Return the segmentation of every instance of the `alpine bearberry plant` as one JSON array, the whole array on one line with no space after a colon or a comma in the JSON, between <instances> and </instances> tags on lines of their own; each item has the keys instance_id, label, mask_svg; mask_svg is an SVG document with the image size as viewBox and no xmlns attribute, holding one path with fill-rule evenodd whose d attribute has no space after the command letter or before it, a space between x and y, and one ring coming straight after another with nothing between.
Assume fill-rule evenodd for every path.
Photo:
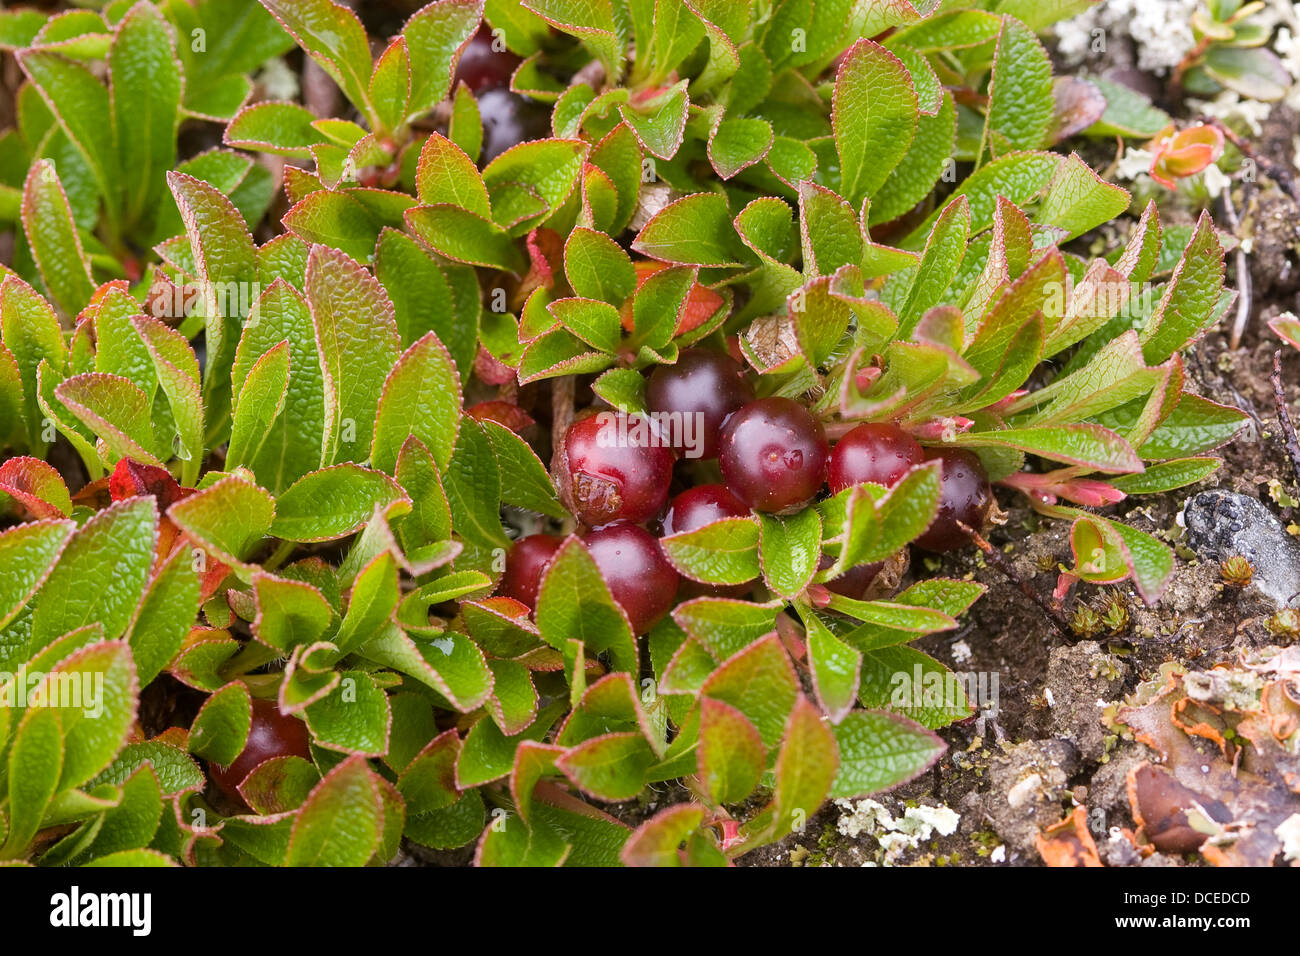
<instances>
[{"instance_id":1,"label":"alpine bearberry plant","mask_svg":"<svg viewBox=\"0 0 1300 956\"><path fill-rule=\"evenodd\" d=\"M0 502L0 695L0 857L50 864L362 865L392 861L404 841L441 850L474 844L479 865L722 865L801 826L827 799L871 794L916 777L945 751L935 730L974 714L962 691L939 705L894 701L893 674L953 683L947 667L908 644L953 628L984 588L909 557L964 549L1003 518L996 497L1023 494L1044 517L1069 522L1075 559L1062 581L1130 582L1147 602L1159 599L1175 560L1168 545L1103 513L1127 495L1167 491L1206 477L1245 416L1185 390L1181 352L1225 314L1223 247L1210 219L1165 229L1149 205L1118 252L1102 259L1074 240L1124 214L1130 196L1054 146L1083 128L1034 31L1087 3L638 0L434 0L391 37L370 36L352 10L327 0L116 0L96 11L0 13L0 42L23 70L17 128L0 139L0 220L13 224L14 252L0 291ZM251 70L295 45L339 87L340 116L318 116L250 79ZM671 781L669 804L648 817L631 802Z\"/></svg>"}]
</instances>

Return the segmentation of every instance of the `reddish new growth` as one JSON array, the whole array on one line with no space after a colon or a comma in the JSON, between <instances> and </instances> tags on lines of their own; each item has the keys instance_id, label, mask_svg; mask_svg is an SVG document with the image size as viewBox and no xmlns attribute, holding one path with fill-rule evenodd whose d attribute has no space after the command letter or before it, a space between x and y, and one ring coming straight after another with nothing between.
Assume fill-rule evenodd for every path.
<instances>
[{"instance_id":1,"label":"reddish new growth","mask_svg":"<svg viewBox=\"0 0 1300 956\"><path fill-rule=\"evenodd\" d=\"M183 534L166 513L171 506L195 493L196 489L182 487L165 468L122 458L107 481L110 498L114 502L136 496L151 496L155 498L160 516L155 563L155 569L177 548L191 543L191 539ZM205 601L214 595L229 572L229 567L214 559L209 559L200 577L201 599Z\"/></svg>"}]
</instances>

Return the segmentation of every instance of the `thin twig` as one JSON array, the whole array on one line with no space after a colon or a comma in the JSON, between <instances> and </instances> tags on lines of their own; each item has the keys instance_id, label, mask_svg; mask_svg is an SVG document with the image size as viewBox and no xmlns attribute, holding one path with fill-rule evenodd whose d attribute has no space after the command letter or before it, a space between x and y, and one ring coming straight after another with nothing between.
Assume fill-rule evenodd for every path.
<instances>
[{"instance_id":1,"label":"thin twig","mask_svg":"<svg viewBox=\"0 0 1300 956\"><path fill-rule=\"evenodd\" d=\"M957 526L968 535L995 568L1020 590L1027 598L1040 608L1048 620L1070 645L1078 641L1061 612L1052 606L1026 581L1020 576L994 547L981 535L968 525L958 521Z\"/></svg>"},{"instance_id":2,"label":"thin twig","mask_svg":"<svg viewBox=\"0 0 1300 956\"><path fill-rule=\"evenodd\" d=\"M1253 303L1252 279L1246 254L1241 242L1240 229L1240 221L1231 198L1231 187L1224 187L1221 198L1226 220L1238 240L1238 245L1235 251L1235 276L1238 289L1237 311L1231 331L1229 345L1232 350L1236 350L1239 346L1251 314Z\"/></svg>"},{"instance_id":3,"label":"thin twig","mask_svg":"<svg viewBox=\"0 0 1300 956\"><path fill-rule=\"evenodd\" d=\"M574 418L574 407L575 385L573 376L562 376L552 379L551 388L552 418L552 448L559 449L562 440Z\"/></svg>"},{"instance_id":4,"label":"thin twig","mask_svg":"<svg viewBox=\"0 0 1300 956\"><path fill-rule=\"evenodd\" d=\"M1284 444L1293 466L1298 484L1300 484L1300 443L1290 417L1282 384L1281 373L1281 349L1274 353L1273 370L1270 380L1273 388L1278 419L1284 435Z\"/></svg>"}]
</instances>

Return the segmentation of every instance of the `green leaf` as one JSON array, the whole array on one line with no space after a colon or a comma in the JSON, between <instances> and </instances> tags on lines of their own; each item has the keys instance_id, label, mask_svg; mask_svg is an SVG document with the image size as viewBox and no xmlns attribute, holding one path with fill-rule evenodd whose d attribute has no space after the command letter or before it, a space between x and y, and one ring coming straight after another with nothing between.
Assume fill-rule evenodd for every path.
<instances>
[{"instance_id":1,"label":"green leaf","mask_svg":"<svg viewBox=\"0 0 1300 956\"><path fill-rule=\"evenodd\" d=\"M1081 424L1034 428L1005 429L991 432L969 432L956 437L954 444L960 447L994 447L1013 448L1052 460L1110 473L1140 472L1143 467L1140 457L1126 441L1109 429L1096 425Z\"/></svg>"},{"instance_id":2,"label":"green leaf","mask_svg":"<svg viewBox=\"0 0 1300 956\"><path fill-rule=\"evenodd\" d=\"M398 37L391 42L377 61L369 83L368 92L376 123L375 132L397 130L405 121L408 111L411 78L407 43L403 37Z\"/></svg>"},{"instance_id":3,"label":"green leaf","mask_svg":"<svg viewBox=\"0 0 1300 956\"><path fill-rule=\"evenodd\" d=\"M1149 364L1159 364L1194 341L1218 315L1216 308L1223 287L1224 269L1224 253L1208 213L1202 213L1195 232L1187 246L1151 318L1141 332L1144 357Z\"/></svg>"},{"instance_id":4,"label":"green leaf","mask_svg":"<svg viewBox=\"0 0 1300 956\"><path fill-rule=\"evenodd\" d=\"M413 511L401 524L399 529L402 541L408 548L448 539L451 533L451 517L450 508L432 454L416 439L410 438L404 445L399 455L395 473L396 479L412 500Z\"/></svg>"},{"instance_id":5,"label":"green leaf","mask_svg":"<svg viewBox=\"0 0 1300 956\"><path fill-rule=\"evenodd\" d=\"M772 127L768 121L752 117L735 117L721 120L712 130L707 147L709 159L715 171L723 179L729 179L766 157L774 142Z\"/></svg>"},{"instance_id":6,"label":"green leaf","mask_svg":"<svg viewBox=\"0 0 1300 956\"><path fill-rule=\"evenodd\" d=\"M64 737L64 757L58 790L78 787L105 768L121 750L137 711L139 689L129 647L123 641L104 641L82 649L65 658L44 677L36 691L57 715ZM79 688L93 688L93 693L79 695L74 691Z\"/></svg>"},{"instance_id":7,"label":"green leaf","mask_svg":"<svg viewBox=\"0 0 1300 956\"><path fill-rule=\"evenodd\" d=\"M885 560L924 532L937 514L942 494L940 469L936 463L927 463L911 469L877 505L881 529L869 548L865 546L857 553L856 560L861 563Z\"/></svg>"},{"instance_id":8,"label":"green leaf","mask_svg":"<svg viewBox=\"0 0 1300 956\"><path fill-rule=\"evenodd\" d=\"M547 212L558 210L570 196L578 182L587 145L581 140L541 139L523 143L506 151L494 159L483 171L483 181L493 198L493 219L503 223L503 211L498 207L504 190L523 188L524 192L535 195L545 207L541 213L516 221L509 227L512 235L522 235L541 220Z\"/></svg>"},{"instance_id":9,"label":"green leaf","mask_svg":"<svg viewBox=\"0 0 1300 956\"><path fill-rule=\"evenodd\" d=\"M1275 102L1285 97L1292 84L1289 72L1280 59L1270 50L1264 47L1247 47L1222 44L1211 44L1200 61L1200 66L1211 79L1244 97L1265 102Z\"/></svg>"},{"instance_id":10,"label":"green leaf","mask_svg":"<svg viewBox=\"0 0 1300 956\"><path fill-rule=\"evenodd\" d=\"M466 416L462 421L452 458L443 477L443 481L456 532L467 541L488 548L501 547L509 544L500 523L501 478L494 448L484 426Z\"/></svg>"},{"instance_id":11,"label":"green leaf","mask_svg":"<svg viewBox=\"0 0 1300 956\"><path fill-rule=\"evenodd\" d=\"M635 669L637 657L634 638L626 614L613 598L594 561L579 539L571 536L563 543L550 560L539 588L536 618L541 637L554 648L562 649L568 640L579 640L592 654L609 651L616 669Z\"/></svg>"},{"instance_id":12,"label":"green leaf","mask_svg":"<svg viewBox=\"0 0 1300 956\"><path fill-rule=\"evenodd\" d=\"M314 765L300 757L293 756L272 757L254 768L240 784L238 788L246 803L258 814L273 815L296 810L305 802L311 791L321 781L321 775Z\"/></svg>"},{"instance_id":13,"label":"green leaf","mask_svg":"<svg viewBox=\"0 0 1300 956\"><path fill-rule=\"evenodd\" d=\"M288 342L289 377L282 410L273 421L260 447L247 462L260 481L277 493L322 464L327 429L328 409L325 381L310 312L306 302L284 279L276 279L257 300L244 329L232 367L233 394L238 418L244 390L249 384L253 367L282 342ZM241 438L233 450L243 452L242 436L250 426L240 425Z\"/></svg>"},{"instance_id":14,"label":"green leaf","mask_svg":"<svg viewBox=\"0 0 1300 956\"><path fill-rule=\"evenodd\" d=\"M142 685L147 685L169 664L179 651L197 615L200 603L200 582L191 548L177 548L165 561L151 580L136 610L125 636L131 647L137 672Z\"/></svg>"},{"instance_id":15,"label":"green leaf","mask_svg":"<svg viewBox=\"0 0 1300 956\"><path fill-rule=\"evenodd\" d=\"M683 865L683 853L678 849L683 842L692 839L703 820L705 809L696 805L680 803L665 808L643 823L627 841L621 854L621 860L627 866L650 867L675 867Z\"/></svg>"},{"instance_id":16,"label":"green leaf","mask_svg":"<svg viewBox=\"0 0 1300 956\"><path fill-rule=\"evenodd\" d=\"M481 423L491 444L499 466L501 481L501 500L505 503L562 519L568 514L559 500L549 473L529 444L521 437L492 420Z\"/></svg>"},{"instance_id":17,"label":"green leaf","mask_svg":"<svg viewBox=\"0 0 1300 956\"><path fill-rule=\"evenodd\" d=\"M835 735L814 706L801 693L792 710L785 731L785 736L776 764L772 802L741 829L745 842L732 851L738 854L760 842L768 842L784 836L803 823L825 800L837 775L839 761Z\"/></svg>"},{"instance_id":18,"label":"green leaf","mask_svg":"<svg viewBox=\"0 0 1300 956\"><path fill-rule=\"evenodd\" d=\"M119 218L119 167L112 124L109 120L112 114L109 92L86 67L66 59L54 52L32 49L19 54L19 62L80 157L90 170L100 195L105 200L108 220L115 223Z\"/></svg>"},{"instance_id":19,"label":"green leaf","mask_svg":"<svg viewBox=\"0 0 1300 956\"><path fill-rule=\"evenodd\" d=\"M863 244L856 214L850 205L830 190L810 181L799 184L800 226L805 267L814 269L819 275L832 275L842 266L848 264L858 265L862 262Z\"/></svg>"},{"instance_id":20,"label":"green leaf","mask_svg":"<svg viewBox=\"0 0 1300 956\"><path fill-rule=\"evenodd\" d=\"M581 227L574 229L565 243L564 266L566 276L576 295L591 300L601 300L615 306L621 305L636 289L637 283L636 273L627 254L613 239L601 232Z\"/></svg>"},{"instance_id":21,"label":"green leaf","mask_svg":"<svg viewBox=\"0 0 1300 956\"><path fill-rule=\"evenodd\" d=\"M482 177L471 158L452 141L435 132L429 136L421 150L416 170L417 194L422 205L451 204L485 219L491 218L491 201Z\"/></svg>"},{"instance_id":22,"label":"green leaf","mask_svg":"<svg viewBox=\"0 0 1300 956\"><path fill-rule=\"evenodd\" d=\"M38 372L41 362L46 360L54 370L64 368L66 351L58 319L45 299L15 275L6 275L0 282L0 341L12 357L22 393L22 414L26 419L29 446L38 451L47 445L41 438L43 417L39 406Z\"/></svg>"},{"instance_id":23,"label":"green leaf","mask_svg":"<svg viewBox=\"0 0 1300 956\"><path fill-rule=\"evenodd\" d=\"M323 246L313 246L308 262L305 292L310 307L325 376L326 408L334 408L329 460L363 460L371 444L373 427L386 376L399 359L400 341L392 305L379 282L360 264L342 253Z\"/></svg>"},{"instance_id":24,"label":"green leaf","mask_svg":"<svg viewBox=\"0 0 1300 956\"><path fill-rule=\"evenodd\" d=\"M787 718L799 695L798 684L793 667L777 636L772 634L756 641L726 660L706 680L701 690L702 695L723 701L741 712L758 730L765 747L772 747L783 737Z\"/></svg>"},{"instance_id":25,"label":"green leaf","mask_svg":"<svg viewBox=\"0 0 1300 956\"><path fill-rule=\"evenodd\" d=\"M1074 153L1061 165L1050 183L1036 217L1038 222L1059 227L1066 231L1065 239L1073 238L1116 217L1128 207L1130 199L1127 191L1103 180Z\"/></svg>"},{"instance_id":26,"label":"green leaf","mask_svg":"<svg viewBox=\"0 0 1300 956\"><path fill-rule=\"evenodd\" d=\"M318 588L304 582L275 577L267 573L259 573L254 581L257 615L252 624L253 634L267 647L286 653L298 646L310 644L324 633L334 613Z\"/></svg>"},{"instance_id":27,"label":"green leaf","mask_svg":"<svg viewBox=\"0 0 1300 956\"><path fill-rule=\"evenodd\" d=\"M833 798L849 798L866 796L898 785L917 776L933 764L945 752L946 746L940 738L915 723L892 715L875 712L859 711L849 715L833 729L839 753L839 768L829 794Z\"/></svg>"},{"instance_id":28,"label":"green leaf","mask_svg":"<svg viewBox=\"0 0 1300 956\"><path fill-rule=\"evenodd\" d=\"M832 111L836 149L840 162L841 194L855 209L864 198L874 195L906 153L916 132L918 105L911 75L902 62L876 43L863 39L854 44L843 57L836 79Z\"/></svg>"},{"instance_id":29,"label":"green leaf","mask_svg":"<svg viewBox=\"0 0 1300 956\"><path fill-rule=\"evenodd\" d=\"M610 0L528 0L522 7L535 13L562 31L576 37L583 42L604 65L608 79L614 81L622 74L624 57Z\"/></svg>"},{"instance_id":30,"label":"green leaf","mask_svg":"<svg viewBox=\"0 0 1300 956\"><path fill-rule=\"evenodd\" d=\"M370 675L361 671L341 671L339 684L327 695L307 706L305 716L314 740L319 746L346 753L380 757L388 751L391 714L387 697Z\"/></svg>"},{"instance_id":31,"label":"green leaf","mask_svg":"<svg viewBox=\"0 0 1300 956\"><path fill-rule=\"evenodd\" d=\"M441 255L458 262L502 269L520 274L526 272L526 262L507 232L495 223L456 206L445 204L414 207L406 212L405 217L409 230Z\"/></svg>"},{"instance_id":32,"label":"green leaf","mask_svg":"<svg viewBox=\"0 0 1300 956\"><path fill-rule=\"evenodd\" d=\"M660 540L665 554L678 571L693 580L713 584L742 584L753 580L759 576L762 570L759 559L759 525L751 518L736 517L718 520L695 530L671 535Z\"/></svg>"},{"instance_id":33,"label":"green leaf","mask_svg":"<svg viewBox=\"0 0 1300 956\"><path fill-rule=\"evenodd\" d=\"M453 98L452 115L449 124L448 135L475 163L479 161L483 135L482 120L477 102L467 86L462 83L458 87Z\"/></svg>"},{"instance_id":34,"label":"green leaf","mask_svg":"<svg viewBox=\"0 0 1300 956\"><path fill-rule=\"evenodd\" d=\"M944 207L936 220L928 238L907 298L899 311L899 337L909 337L926 311L942 302L950 284L960 268L970 233L970 206L965 197L957 196Z\"/></svg>"},{"instance_id":35,"label":"green leaf","mask_svg":"<svg viewBox=\"0 0 1300 956\"><path fill-rule=\"evenodd\" d=\"M476 866L485 867L524 867L535 868L560 866L567 857L571 848L555 830L544 825L529 826L515 814L507 814L484 831L475 859Z\"/></svg>"},{"instance_id":36,"label":"green leaf","mask_svg":"<svg viewBox=\"0 0 1300 956\"><path fill-rule=\"evenodd\" d=\"M0 854L0 858L13 859L24 854L39 828L46 809L56 792L61 776L64 752L62 732L56 710L48 707L38 706L28 709L17 729L8 753L8 833Z\"/></svg>"},{"instance_id":37,"label":"green leaf","mask_svg":"<svg viewBox=\"0 0 1300 956\"><path fill-rule=\"evenodd\" d=\"M180 117L183 76L177 64L172 30L157 8L145 4L131 7L117 27L108 59L114 130L119 151L123 213L128 222L149 221L155 214L165 194L165 174L176 161L176 134Z\"/></svg>"},{"instance_id":38,"label":"green leaf","mask_svg":"<svg viewBox=\"0 0 1300 956\"><path fill-rule=\"evenodd\" d=\"M1085 78L1100 90L1106 102L1106 107L1100 119L1085 131L1085 135L1100 137L1131 136L1143 139L1154 137L1171 122L1171 117L1167 113L1153 105L1149 98L1125 85L1104 76L1088 74Z\"/></svg>"},{"instance_id":39,"label":"green leaf","mask_svg":"<svg viewBox=\"0 0 1300 956\"><path fill-rule=\"evenodd\" d=\"M1018 206L1024 206L1043 191L1063 160L1054 154L1034 152L1008 154L984 165L964 181L949 199L949 206L956 197L965 196L969 202L972 236L992 225L999 196ZM923 244L940 212L936 210L899 244L905 249L916 249Z\"/></svg>"},{"instance_id":40,"label":"green leaf","mask_svg":"<svg viewBox=\"0 0 1300 956\"><path fill-rule=\"evenodd\" d=\"M332 540L351 534L363 527L377 507L388 513L399 513L409 509L409 502L400 486L387 475L355 464L347 463L329 467L305 476L284 492L276 502L276 514L269 533L285 540L310 542Z\"/></svg>"},{"instance_id":41,"label":"green leaf","mask_svg":"<svg viewBox=\"0 0 1300 956\"><path fill-rule=\"evenodd\" d=\"M110 467L122 458L128 457L156 465L162 465L155 451L156 446L149 397L131 381L120 376L89 372L66 379L55 388L55 396L66 407L102 441L100 456L105 465Z\"/></svg>"},{"instance_id":42,"label":"green leaf","mask_svg":"<svg viewBox=\"0 0 1300 956\"><path fill-rule=\"evenodd\" d=\"M819 513L812 507L788 516L760 515L760 540L759 549L765 582L773 591L787 598L800 594L815 574L821 553L821 522Z\"/></svg>"},{"instance_id":43,"label":"green leaf","mask_svg":"<svg viewBox=\"0 0 1300 956\"><path fill-rule=\"evenodd\" d=\"M304 158L311 154L311 148L327 141L312 125L316 118L309 110L295 103L269 101L254 104L242 109L224 130L223 139L228 146L287 156Z\"/></svg>"},{"instance_id":44,"label":"green leaf","mask_svg":"<svg viewBox=\"0 0 1300 956\"><path fill-rule=\"evenodd\" d=\"M621 319L618 310L606 302L591 299L565 298L549 303L548 310L558 323L574 335L594 348L607 353L615 353L619 351L622 341Z\"/></svg>"},{"instance_id":45,"label":"green leaf","mask_svg":"<svg viewBox=\"0 0 1300 956\"><path fill-rule=\"evenodd\" d=\"M109 766L92 781L89 787L97 787L104 784L121 785L144 763L150 764L158 778L164 796L171 797L202 790L207 781L203 773L194 761L180 748L153 741L126 745Z\"/></svg>"},{"instance_id":46,"label":"green leaf","mask_svg":"<svg viewBox=\"0 0 1300 956\"><path fill-rule=\"evenodd\" d=\"M1013 150L1038 148L1042 146L1053 118L1052 66L1047 54L1031 30L1013 17L1004 16L995 46L989 90L989 105L986 122L985 138L994 157Z\"/></svg>"},{"instance_id":47,"label":"green leaf","mask_svg":"<svg viewBox=\"0 0 1300 956\"><path fill-rule=\"evenodd\" d=\"M205 701L191 725L188 744L190 752L221 766L230 766L245 748L252 721L251 697L245 684L234 682L216 692Z\"/></svg>"},{"instance_id":48,"label":"green leaf","mask_svg":"<svg viewBox=\"0 0 1300 956\"><path fill-rule=\"evenodd\" d=\"M389 473L395 468L399 450L409 435L415 435L431 452L440 469L445 469L451 458L459 425L461 385L455 365L435 333L429 332L405 352L389 374L380 397L370 458L373 467Z\"/></svg>"},{"instance_id":49,"label":"green leaf","mask_svg":"<svg viewBox=\"0 0 1300 956\"><path fill-rule=\"evenodd\" d=\"M643 227L632 245L633 250L656 259L672 263L717 266L738 266L743 264L741 246L735 231L725 197L716 193L699 193L673 202L660 211Z\"/></svg>"},{"instance_id":50,"label":"green leaf","mask_svg":"<svg viewBox=\"0 0 1300 956\"><path fill-rule=\"evenodd\" d=\"M43 520L18 525L0 533L0 563L7 571L0 583L0 630L8 626L47 579L76 529L72 522L60 520ZM77 560L84 562L89 561L87 555ZM78 553L85 553L83 547Z\"/></svg>"},{"instance_id":51,"label":"green leaf","mask_svg":"<svg viewBox=\"0 0 1300 956\"><path fill-rule=\"evenodd\" d=\"M640 732L609 733L590 739L572 748L556 760L556 765L574 784L585 792L600 799L614 801L627 800L636 796L644 785L646 772L656 761L655 755Z\"/></svg>"},{"instance_id":52,"label":"green leaf","mask_svg":"<svg viewBox=\"0 0 1300 956\"><path fill-rule=\"evenodd\" d=\"M327 0L262 0L263 4L311 57L340 87L349 100L365 113L368 106L368 84L373 68L368 41L363 25L351 9Z\"/></svg>"},{"instance_id":53,"label":"green leaf","mask_svg":"<svg viewBox=\"0 0 1300 956\"><path fill-rule=\"evenodd\" d=\"M957 127L957 112L951 93L944 90L936 116L918 116L916 133L906 153L872 197L868 217L869 225L887 222L908 212L929 195L947 167L952 157Z\"/></svg>"},{"instance_id":54,"label":"green leaf","mask_svg":"<svg viewBox=\"0 0 1300 956\"><path fill-rule=\"evenodd\" d=\"M72 538L38 594L32 625L33 642L40 648L62 635L96 621L109 639L123 634L144 591L154 554L158 517L153 498L130 498L100 511Z\"/></svg>"},{"instance_id":55,"label":"green leaf","mask_svg":"<svg viewBox=\"0 0 1300 956\"><path fill-rule=\"evenodd\" d=\"M435 262L431 254L418 243L403 233L386 228L380 234L374 258L375 273L393 302L396 319L403 347L407 348L430 331L435 333L451 355L462 381L467 380L477 348L480 305L477 278L472 267Z\"/></svg>"},{"instance_id":56,"label":"green leaf","mask_svg":"<svg viewBox=\"0 0 1300 956\"><path fill-rule=\"evenodd\" d=\"M275 421L284 411L290 378L290 348L288 340L282 340L278 345L261 355L249 370L241 388L235 405L231 437L227 453L226 466L231 469L250 462L258 458Z\"/></svg>"},{"instance_id":57,"label":"green leaf","mask_svg":"<svg viewBox=\"0 0 1300 956\"><path fill-rule=\"evenodd\" d=\"M639 142L629 126L621 122L590 151L589 162L607 176L616 193L617 205L611 216L611 221L604 231L615 237L626 228L637 208L642 171L642 154Z\"/></svg>"},{"instance_id":58,"label":"green leaf","mask_svg":"<svg viewBox=\"0 0 1300 956\"><path fill-rule=\"evenodd\" d=\"M427 111L446 97L450 89L454 64L465 44L479 26L481 6L472 0L447 0L443 2L427 4L410 17L403 29L410 60L410 114L415 115Z\"/></svg>"},{"instance_id":59,"label":"green leaf","mask_svg":"<svg viewBox=\"0 0 1300 956\"><path fill-rule=\"evenodd\" d=\"M94 290L88 259L83 250L66 194L53 165L49 160L39 160L31 166L23 190L22 213L25 232L42 279L51 297L64 315L74 318L89 301Z\"/></svg>"},{"instance_id":60,"label":"green leaf","mask_svg":"<svg viewBox=\"0 0 1300 956\"><path fill-rule=\"evenodd\" d=\"M225 563L246 568L243 561L269 531L275 511L275 500L263 489L237 476L229 476L174 504L168 511L168 516L184 531Z\"/></svg>"},{"instance_id":61,"label":"green leaf","mask_svg":"<svg viewBox=\"0 0 1300 956\"><path fill-rule=\"evenodd\" d=\"M414 205L410 197L377 189L349 188L340 190L321 189L307 194L282 217L282 222L292 233L308 243L319 243L330 246L359 261L370 261L382 229L401 226L403 213Z\"/></svg>"},{"instance_id":62,"label":"green leaf","mask_svg":"<svg viewBox=\"0 0 1300 956\"><path fill-rule=\"evenodd\" d=\"M1158 464L1148 464L1144 473L1122 476L1111 480L1111 484L1127 494L1156 494L1177 489L1203 480L1218 470L1222 463L1221 459L1193 457L1166 461Z\"/></svg>"},{"instance_id":63,"label":"green leaf","mask_svg":"<svg viewBox=\"0 0 1300 956\"><path fill-rule=\"evenodd\" d=\"M365 865L378 848L383 824L383 808L378 785L364 758L355 755L345 760L328 773L300 809L294 821L285 862L287 866L324 866L357 867Z\"/></svg>"},{"instance_id":64,"label":"green leaf","mask_svg":"<svg viewBox=\"0 0 1300 956\"><path fill-rule=\"evenodd\" d=\"M863 654L835 636L815 614L809 612L805 618L808 652L814 687L818 699L833 725L844 720L856 702Z\"/></svg>"},{"instance_id":65,"label":"green leaf","mask_svg":"<svg viewBox=\"0 0 1300 956\"><path fill-rule=\"evenodd\" d=\"M697 755L700 780L707 794L719 805L737 804L747 798L758 783L766 764L766 751L757 729L741 712L720 700L705 697L701 701L700 735Z\"/></svg>"},{"instance_id":66,"label":"green leaf","mask_svg":"<svg viewBox=\"0 0 1300 956\"><path fill-rule=\"evenodd\" d=\"M1142 459L1161 460L1203 453L1226 443L1241 430L1248 416L1239 409L1218 404L1196 395L1184 393L1171 413L1152 432L1137 450Z\"/></svg>"}]
</instances>

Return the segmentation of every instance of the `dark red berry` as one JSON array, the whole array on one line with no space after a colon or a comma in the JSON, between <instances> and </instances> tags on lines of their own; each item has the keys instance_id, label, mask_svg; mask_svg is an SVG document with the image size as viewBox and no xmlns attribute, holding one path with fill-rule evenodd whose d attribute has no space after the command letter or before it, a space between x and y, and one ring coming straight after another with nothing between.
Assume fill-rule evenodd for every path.
<instances>
[{"instance_id":1,"label":"dark red berry","mask_svg":"<svg viewBox=\"0 0 1300 956\"><path fill-rule=\"evenodd\" d=\"M719 460L724 481L731 492L750 507L763 512L782 513L796 510L810 502L820 490L825 480L828 445L822 425L802 405L788 398L772 397L746 404L729 418L721 434Z\"/></svg>"},{"instance_id":2,"label":"dark red berry","mask_svg":"<svg viewBox=\"0 0 1300 956\"><path fill-rule=\"evenodd\" d=\"M731 517L748 517L751 510L721 484L706 484L691 488L675 496L670 503L662 523L664 536L692 531L718 520Z\"/></svg>"},{"instance_id":3,"label":"dark red berry","mask_svg":"<svg viewBox=\"0 0 1300 956\"><path fill-rule=\"evenodd\" d=\"M295 716L281 714L277 704L272 701L253 699L251 723L244 749L227 768L209 763L209 777L227 795L242 802L242 798L237 789L252 770L262 763L275 757L296 756L310 760L309 735L305 722Z\"/></svg>"},{"instance_id":4,"label":"dark red berry","mask_svg":"<svg viewBox=\"0 0 1300 956\"><path fill-rule=\"evenodd\" d=\"M519 57L505 48L504 43L497 41L494 45L494 38L490 29L484 26L472 37L460 55L452 85L453 90L462 81L475 93L486 89L508 87L512 76L521 61Z\"/></svg>"},{"instance_id":5,"label":"dark red berry","mask_svg":"<svg viewBox=\"0 0 1300 956\"><path fill-rule=\"evenodd\" d=\"M910 469L925 459L924 449L908 434L898 427L887 424L861 424L850 431L833 447L828 464L828 483L832 493L838 493L858 483L869 482L889 487L897 483Z\"/></svg>"},{"instance_id":6,"label":"dark red berry","mask_svg":"<svg viewBox=\"0 0 1300 956\"><path fill-rule=\"evenodd\" d=\"M635 525L620 523L589 532L584 537L584 542L612 595L625 612L636 634L645 633L673 607L680 579L678 574L664 555L657 540L645 530Z\"/></svg>"},{"instance_id":7,"label":"dark red berry","mask_svg":"<svg viewBox=\"0 0 1300 956\"><path fill-rule=\"evenodd\" d=\"M570 426L556 451L554 460L557 488L566 507L584 524L595 527L621 520L637 523L659 516L666 500L674 462L673 452L662 445L646 418L613 412L602 412L577 421Z\"/></svg>"},{"instance_id":8,"label":"dark red berry","mask_svg":"<svg viewBox=\"0 0 1300 956\"><path fill-rule=\"evenodd\" d=\"M483 137L479 161L485 165L519 143L545 138L551 135L550 112L544 105L503 88L483 90L477 97L483 129Z\"/></svg>"},{"instance_id":9,"label":"dark red berry","mask_svg":"<svg viewBox=\"0 0 1300 956\"><path fill-rule=\"evenodd\" d=\"M693 446L678 449L688 458L715 458L718 453L720 432L727 417L754 398L753 388L745 378L742 366L723 352L701 348L684 350L674 365L658 365L649 377L646 389L646 404L649 411L681 417L670 420L680 436L693 436Z\"/></svg>"},{"instance_id":10,"label":"dark red berry","mask_svg":"<svg viewBox=\"0 0 1300 956\"><path fill-rule=\"evenodd\" d=\"M841 575L822 583L828 590L855 600L865 600L868 590L884 567L884 561L858 565L847 569ZM833 559L824 555L820 560L818 570L824 570L834 563Z\"/></svg>"},{"instance_id":11,"label":"dark red berry","mask_svg":"<svg viewBox=\"0 0 1300 956\"><path fill-rule=\"evenodd\" d=\"M938 514L928 530L914 542L919 546L932 552L947 552L971 543L970 537L958 527L957 522L961 522L978 532L984 530L993 502L993 494L984 468L974 453L957 448L929 452L926 458L941 461L941 498Z\"/></svg>"},{"instance_id":12,"label":"dark red berry","mask_svg":"<svg viewBox=\"0 0 1300 956\"><path fill-rule=\"evenodd\" d=\"M525 537L514 544L506 558L505 569L497 593L502 596L511 598L535 610L543 568L560 545L561 539L549 534L535 534Z\"/></svg>"}]
</instances>

